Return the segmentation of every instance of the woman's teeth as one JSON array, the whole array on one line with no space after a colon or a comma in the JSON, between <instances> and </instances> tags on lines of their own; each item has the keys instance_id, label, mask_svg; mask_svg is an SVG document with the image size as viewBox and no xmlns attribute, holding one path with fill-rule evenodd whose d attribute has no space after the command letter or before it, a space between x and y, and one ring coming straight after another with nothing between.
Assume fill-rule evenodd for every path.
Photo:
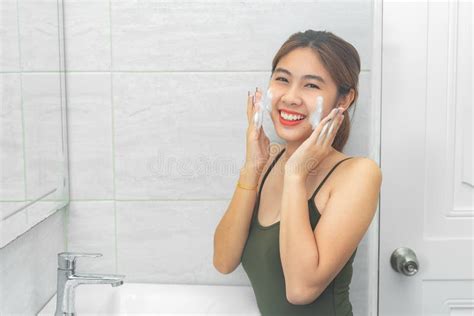
<instances>
[{"instance_id":1,"label":"woman's teeth","mask_svg":"<svg viewBox=\"0 0 474 316\"><path fill-rule=\"evenodd\" d=\"M282 111L280 111L280 116L286 120L290 121L294 121L301 120L305 118L306 117L301 115L287 114Z\"/></svg>"}]
</instances>

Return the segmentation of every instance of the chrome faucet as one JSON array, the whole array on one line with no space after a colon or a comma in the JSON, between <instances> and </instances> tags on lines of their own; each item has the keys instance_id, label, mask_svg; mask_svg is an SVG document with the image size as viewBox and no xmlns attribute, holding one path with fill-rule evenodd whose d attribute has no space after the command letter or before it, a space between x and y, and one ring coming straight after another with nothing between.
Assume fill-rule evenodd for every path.
<instances>
[{"instance_id":1,"label":"chrome faucet","mask_svg":"<svg viewBox=\"0 0 474 316\"><path fill-rule=\"evenodd\" d=\"M78 285L85 284L111 284L113 287L122 285L125 275L101 274L75 274L76 260L79 257L99 257L103 255L99 253L85 253L63 252L58 254L57 285L57 299L55 316L75 315L75 289Z\"/></svg>"}]
</instances>

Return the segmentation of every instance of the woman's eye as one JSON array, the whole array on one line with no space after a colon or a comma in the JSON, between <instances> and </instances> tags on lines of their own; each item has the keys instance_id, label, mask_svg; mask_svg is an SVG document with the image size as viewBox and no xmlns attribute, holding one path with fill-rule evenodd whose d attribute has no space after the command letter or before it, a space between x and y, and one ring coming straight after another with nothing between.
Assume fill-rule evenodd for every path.
<instances>
[{"instance_id":1,"label":"woman's eye","mask_svg":"<svg viewBox=\"0 0 474 316\"><path fill-rule=\"evenodd\" d=\"M287 79L283 77L278 77L274 80L279 81L283 81L287 82ZM318 89L320 89L319 86L318 86L314 84L306 84L312 86Z\"/></svg>"},{"instance_id":2,"label":"woman's eye","mask_svg":"<svg viewBox=\"0 0 474 316\"><path fill-rule=\"evenodd\" d=\"M316 85L314 84L313 84L307 84L313 86L318 89L320 88Z\"/></svg>"}]
</instances>

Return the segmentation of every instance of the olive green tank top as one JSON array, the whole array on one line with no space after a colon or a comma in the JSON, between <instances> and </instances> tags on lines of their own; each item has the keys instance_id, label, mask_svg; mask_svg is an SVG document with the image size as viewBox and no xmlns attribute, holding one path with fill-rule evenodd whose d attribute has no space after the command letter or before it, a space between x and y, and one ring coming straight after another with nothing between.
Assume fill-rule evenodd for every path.
<instances>
[{"instance_id":1,"label":"olive green tank top","mask_svg":"<svg viewBox=\"0 0 474 316\"><path fill-rule=\"evenodd\" d=\"M342 269L318 298L311 303L304 305L296 305L289 303L286 297L285 282L280 256L279 245L279 221L269 226L262 226L258 221L258 212L262 188L268 174L285 150L284 148L278 155L265 174L260 187L253 212L249 233L243 252L241 260L244 269L248 276L255 294L258 307L263 316L273 315L297 316L301 315L324 316L344 316L353 315L352 308L349 298L349 288L353 271L352 265L357 248ZM314 230L321 216L314 202L314 198L326 180L338 165L345 160L353 157L349 157L338 162L327 175L315 191L308 202L311 227Z\"/></svg>"}]
</instances>

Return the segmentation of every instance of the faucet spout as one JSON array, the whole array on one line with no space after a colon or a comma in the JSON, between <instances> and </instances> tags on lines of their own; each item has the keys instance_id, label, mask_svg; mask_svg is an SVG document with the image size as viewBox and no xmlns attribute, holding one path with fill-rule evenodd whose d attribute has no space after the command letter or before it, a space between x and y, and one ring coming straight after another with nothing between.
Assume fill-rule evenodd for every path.
<instances>
[{"instance_id":1,"label":"faucet spout","mask_svg":"<svg viewBox=\"0 0 474 316\"><path fill-rule=\"evenodd\" d=\"M75 274L69 277L70 282L77 284L75 286L82 284L109 284L113 285L117 284L121 282L119 285L123 284L123 280L125 277L125 275L103 274Z\"/></svg>"}]
</instances>

